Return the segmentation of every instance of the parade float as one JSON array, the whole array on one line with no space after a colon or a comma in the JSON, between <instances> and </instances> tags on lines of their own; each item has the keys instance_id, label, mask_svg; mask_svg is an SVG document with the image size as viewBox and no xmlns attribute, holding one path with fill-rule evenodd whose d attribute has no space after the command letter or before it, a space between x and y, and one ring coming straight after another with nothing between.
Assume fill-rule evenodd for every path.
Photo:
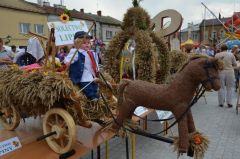
<instances>
[{"instance_id":1,"label":"parade float","mask_svg":"<svg viewBox=\"0 0 240 159\"><path fill-rule=\"evenodd\" d=\"M74 85L68 76L68 70L63 66L56 63L55 58L57 51L55 40L55 29L53 26L50 33L47 44L48 47L44 50L45 57L43 66L36 64L20 67L15 65L11 66L7 69L0 70L0 95L1 99L0 106L0 122L5 130L13 131L19 126L21 118L25 119L33 117L36 118L44 116L42 125L43 131L43 137L47 142L51 149L57 153L62 154L67 152L72 149L72 148L76 142L76 124L87 128L89 128L93 125L87 120L100 122L103 126L107 122L110 117L109 111L115 109L109 103L108 110L100 99L98 102L93 103L89 101L78 87ZM100 85L101 94L107 96L105 100L108 101L107 92L104 92L105 88ZM65 21L70 18L65 14L60 17L65 20ZM105 79L111 81L110 76L104 75ZM34 34L38 38L43 36ZM101 83L101 79L97 82Z\"/></svg>"},{"instance_id":2,"label":"parade float","mask_svg":"<svg viewBox=\"0 0 240 159\"><path fill-rule=\"evenodd\" d=\"M49 66L38 68L23 70L18 67L13 67L7 70L0 70L0 86L1 90L0 95L1 99L0 106L0 121L2 126L7 130L13 130L17 128L20 122L20 117L43 117L43 135L41 138L46 140L50 148L57 153L62 154L71 150L76 142L76 124L90 129L93 124L87 120L98 122L105 128L109 128L109 118L113 121L112 131L117 131L120 127L137 134L161 140L175 145L178 153L183 153L188 152L188 156L203 157L207 147L208 141L201 133L196 131L192 117L190 107L202 96L199 90L193 100L193 96L199 84L202 83L206 89L218 89L219 85L217 70L221 67L217 60L204 57L194 57L188 61L184 58L181 60L186 61L173 68L174 72L178 72L175 82L172 82L168 85L158 85L161 83L165 83L170 70L170 55L167 48L166 43L159 34L153 31L154 27L151 24L150 17L146 11L140 6L138 0L133 0L134 7L130 8L125 15L123 21L122 30L114 36L105 54L106 61L105 71L111 75L101 73L101 78L97 81L100 86L101 98L97 104L88 101L79 88L73 85L68 76L66 71L57 69L54 59L56 52L54 29L51 29L51 33L48 40L48 46L45 52L46 59L52 55L52 61ZM124 122L125 119L130 119L135 109L139 105L156 109L172 111L176 119L174 123L163 131L165 131L177 123L179 124L179 136L175 140L157 135L147 133L130 126L125 127ZM113 86L114 81L119 90L117 99L112 95L117 95ZM67 15L62 15L64 22L68 19ZM176 70L185 63L179 72ZM117 100L119 104L116 111L116 104ZM133 80L123 80L123 78L128 78ZM184 77L192 77L188 80ZM133 101L134 105L128 102ZM190 85L189 81L194 81ZM177 89L179 94L175 93Z\"/></svg>"}]
</instances>

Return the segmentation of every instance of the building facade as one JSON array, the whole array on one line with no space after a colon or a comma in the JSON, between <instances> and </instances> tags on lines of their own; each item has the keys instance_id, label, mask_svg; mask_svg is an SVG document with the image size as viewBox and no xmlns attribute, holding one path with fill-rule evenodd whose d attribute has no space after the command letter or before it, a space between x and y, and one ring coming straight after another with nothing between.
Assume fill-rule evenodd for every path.
<instances>
[{"instance_id":1,"label":"building facade","mask_svg":"<svg viewBox=\"0 0 240 159\"><path fill-rule=\"evenodd\" d=\"M203 20L200 24L200 41L202 44L206 44L211 46L215 46L223 41L224 41L225 37L226 30L223 25L225 22L231 19L231 17L227 17L229 18L221 18L220 21L217 19L209 19Z\"/></svg>"},{"instance_id":2,"label":"building facade","mask_svg":"<svg viewBox=\"0 0 240 159\"><path fill-rule=\"evenodd\" d=\"M97 14L85 13L83 8L79 10L80 11L74 9L69 11L69 12L71 16L72 20L84 20L89 28L93 25L94 21L95 22L95 26L94 27L91 31L90 33L98 39L100 39L105 43L107 44L118 31L121 30L121 21L118 20L109 16L103 16L101 11L97 11ZM54 7L50 6L50 4L48 3L41 3L43 4L38 4L38 7L42 7L44 9L48 16L48 22L59 21L61 21L60 20L59 16L63 13L66 8L65 6L59 5L54 5Z\"/></svg>"},{"instance_id":3,"label":"building facade","mask_svg":"<svg viewBox=\"0 0 240 159\"><path fill-rule=\"evenodd\" d=\"M10 43L7 45L26 46L28 41L29 37L23 36L30 31L39 34L43 35L48 37L49 31L47 24L49 22L60 21L60 16L64 11L66 7L62 5L55 5L52 7L49 2L44 2L40 0L39 4L35 3L27 2L24 0L0 0L1 27L0 32L0 37L6 41L10 38ZM99 10L96 14L84 13L84 9L80 9L79 11L75 10L70 10L71 18L74 20L84 20L89 29L95 21L95 25L94 29L90 33L107 44L118 31L121 30L121 21L120 21L109 16L103 16Z\"/></svg>"},{"instance_id":4,"label":"building facade","mask_svg":"<svg viewBox=\"0 0 240 159\"><path fill-rule=\"evenodd\" d=\"M181 42L183 42L187 40L189 38L198 43L211 46L215 46L220 43L224 42L225 38L225 34L227 30L225 29L223 25L226 21L231 20L231 17L226 17L228 18L220 18L219 20L215 18L216 19L208 19L202 20L202 22L198 24L192 25L194 24L191 24L186 28L182 30L181 31Z\"/></svg>"},{"instance_id":5,"label":"building facade","mask_svg":"<svg viewBox=\"0 0 240 159\"><path fill-rule=\"evenodd\" d=\"M5 41L10 38L10 43L7 45L26 46L27 44L28 38L23 35L29 32L29 31L46 36L48 35L47 19L46 12L40 8L37 7L28 3L23 0L0 0L0 16L1 14L0 37Z\"/></svg>"},{"instance_id":6,"label":"building facade","mask_svg":"<svg viewBox=\"0 0 240 159\"><path fill-rule=\"evenodd\" d=\"M63 12L64 14L64 6L56 5L55 6L55 7L50 6L46 5L43 5L42 8L46 11L47 15L48 22L53 22L60 21L60 16ZM69 11L69 12L71 16L72 20L84 20L86 23L89 29L91 27L94 21L94 19L93 19L85 14L84 14L79 11L75 10L73 10Z\"/></svg>"},{"instance_id":7,"label":"building facade","mask_svg":"<svg viewBox=\"0 0 240 159\"><path fill-rule=\"evenodd\" d=\"M94 19L96 23L96 29L95 33L97 38L101 39L104 43L108 44L111 40L115 34L121 30L121 21L118 20L109 16L103 16L101 11L97 11L97 14L93 14L89 13L87 15Z\"/></svg>"},{"instance_id":8,"label":"building facade","mask_svg":"<svg viewBox=\"0 0 240 159\"><path fill-rule=\"evenodd\" d=\"M196 43L200 43L200 29L199 24L195 24L189 23L187 28L184 29L180 31L181 37L180 35L181 39L181 42L185 42L186 41L190 38L191 39Z\"/></svg>"}]
</instances>

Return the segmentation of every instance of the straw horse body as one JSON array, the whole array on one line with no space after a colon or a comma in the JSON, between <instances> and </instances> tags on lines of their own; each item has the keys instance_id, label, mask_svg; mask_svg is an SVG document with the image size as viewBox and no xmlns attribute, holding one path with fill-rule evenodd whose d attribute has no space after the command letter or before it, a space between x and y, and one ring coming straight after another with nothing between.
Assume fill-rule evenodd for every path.
<instances>
[{"instance_id":1,"label":"straw horse body","mask_svg":"<svg viewBox=\"0 0 240 159\"><path fill-rule=\"evenodd\" d=\"M119 87L118 106L119 112L116 121L113 126L114 129L118 129L122 126L125 119L130 119L133 114L136 107L141 105L150 108L154 109L171 111L174 115L177 120L186 110L191 101L198 86L202 83L204 87L208 90L212 89L216 90L220 89L220 82L218 78L218 71L220 63L217 59L213 58L198 58L200 57L193 59L192 58L176 76L175 80L171 84L167 85L164 84L160 85L147 82L139 80L131 81L133 80L123 80ZM182 118L178 123L179 139L179 152L186 152L189 146L189 139L188 135L196 130L195 127L192 115L190 108L189 110Z\"/></svg>"}]
</instances>

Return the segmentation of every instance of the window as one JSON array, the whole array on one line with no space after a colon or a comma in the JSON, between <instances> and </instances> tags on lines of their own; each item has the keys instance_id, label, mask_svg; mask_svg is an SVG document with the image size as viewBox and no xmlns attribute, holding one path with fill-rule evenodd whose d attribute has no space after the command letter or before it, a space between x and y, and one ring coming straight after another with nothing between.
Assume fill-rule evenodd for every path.
<instances>
[{"instance_id":1,"label":"window","mask_svg":"<svg viewBox=\"0 0 240 159\"><path fill-rule=\"evenodd\" d=\"M44 28L43 30L44 26L41 24L35 24L35 32L39 34L43 34L44 32Z\"/></svg>"},{"instance_id":2,"label":"window","mask_svg":"<svg viewBox=\"0 0 240 159\"><path fill-rule=\"evenodd\" d=\"M106 31L106 39L112 39L112 31Z\"/></svg>"},{"instance_id":3,"label":"window","mask_svg":"<svg viewBox=\"0 0 240 159\"><path fill-rule=\"evenodd\" d=\"M197 33L192 33L192 38L193 40L197 40Z\"/></svg>"},{"instance_id":4,"label":"window","mask_svg":"<svg viewBox=\"0 0 240 159\"><path fill-rule=\"evenodd\" d=\"M211 37L213 39L217 39L217 32L215 31L213 31Z\"/></svg>"},{"instance_id":5,"label":"window","mask_svg":"<svg viewBox=\"0 0 240 159\"><path fill-rule=\"evenodd\" d=\"M220 33L220 38L223 39L224 38L224 34L225 34L223 30L221 30Z\"/></svg>"},{"instance_id":6,"label":"window","mask_svg":"<svg viewBox=\"0 0 240 159\"><path fill-rule=\"evenodd\" d=\"M208 38L208 32L205 32L204 39L207 40Z\"/></svg>"},{"instance_id":7,"label":"window","mask_svg":"<svg viewBox=\"0 0 240 159\"><path fill-rule=\"evenodd\" d=\"M20 23L20 33L28 33L30 30L30 24L28 23Z\"/></svg>"}]
</instances>

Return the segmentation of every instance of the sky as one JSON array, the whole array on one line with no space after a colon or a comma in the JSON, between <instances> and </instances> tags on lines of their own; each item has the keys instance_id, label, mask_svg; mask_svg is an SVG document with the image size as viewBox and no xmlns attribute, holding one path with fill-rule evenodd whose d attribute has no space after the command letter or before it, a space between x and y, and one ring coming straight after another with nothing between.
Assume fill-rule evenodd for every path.
<instances>
[{"instance_id":1,"label":"sky","mask_svg":"<svg viewBox=\"0 0 240 159\"><path fill-rule=\"evenodd\" d=\"M240 0L143 0L140 4L149 14L152 18L162 11L168 9L173 9L177 11L182 15L183 19L183 24L181 29L187 28L187 24L192 22L195 24L200 22L204 17L207 19L214 18L212 14L206 9L206 14L204 14L205 10L203 5L200 3L203 2L217 17L220 13L222 17L228 17L232 16L233 12L240 12ZM128 8L132 7L132 0L62 0L65 6L69 9L73 9L80 10L82 7L86 13L92 13L96 14L97 10L102 10L102 15L106 16L110 16L119 20L122 21L123 17L126 12ZM56 4L60 4L60 0L48 0L51 5ZM37 0L26 0L32 2L37 2Z\"/></svg>"}]
</instances>

